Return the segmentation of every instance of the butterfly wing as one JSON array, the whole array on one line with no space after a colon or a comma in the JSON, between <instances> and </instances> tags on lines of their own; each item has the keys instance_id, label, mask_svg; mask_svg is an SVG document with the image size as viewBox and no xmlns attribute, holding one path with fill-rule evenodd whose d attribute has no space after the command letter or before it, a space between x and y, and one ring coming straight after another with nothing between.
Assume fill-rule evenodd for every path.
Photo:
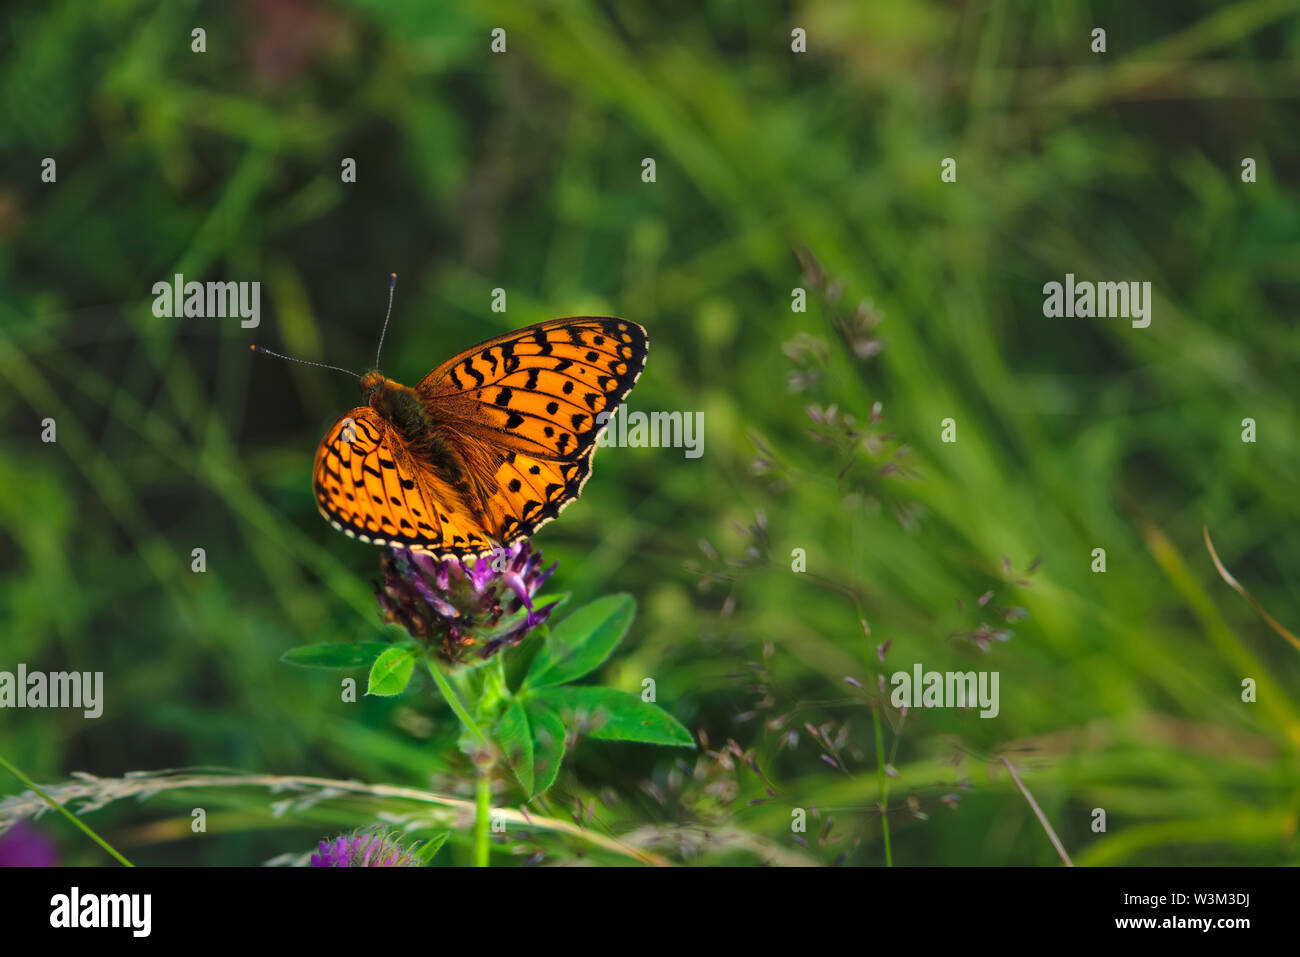
<instances>
[{"instance_id":1,"label":"butterfly wing","mask_svg":"<svg viewBox=\"0 0 1300 957\"><path fill-rule=\"evenodd\" d=\"M550 320L490 339L442 363L417 384L416 389L440 422L451 422L461 429L506 448L553 460L574 460L589 451L600 431L597 415L613 412L643 372L649 340L641 325L617 317L577 317Z\"/></svg>"},{"instance_id":2,"label":"butterfly wing","mask_svg":"<svg viewBox=\"0 0 1300 957\"><path fill-rule=\"evenodd\" d=\"M550 320L490 339L438 366L415 386L443 438L464 460L488 529L504 544L528 536L561 512L580 492L591 471L591 459L598 437L645 367L649 338L641 325L616 317L574 317Z\"/></svg>"},{"instance_id":3,"label":"butterfly wing","mask_svg":"<svg viewBox=\"0 0 1300 957\"><path fill-rule=\"evenodd\" d=\"M358 406L333 425L319 446L314 467L314 491L320 512L336 528L366 543L399 545L436 554L478 555L491 550L495 543L449 484L411 454L402 435L372 408Z\"/></svg>"}]
</instances>

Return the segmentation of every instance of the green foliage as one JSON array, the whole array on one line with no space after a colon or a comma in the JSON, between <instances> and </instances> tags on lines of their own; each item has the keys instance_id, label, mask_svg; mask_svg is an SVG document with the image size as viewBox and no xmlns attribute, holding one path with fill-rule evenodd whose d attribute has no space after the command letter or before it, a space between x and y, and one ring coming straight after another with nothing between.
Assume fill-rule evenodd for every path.
<instances>
[{"instance_id":1,"label":"green foliage","mask_svg":"<svg viewBox=\"0 0 1300 957\"><path fill-rule=\"evenodd\" d=\"M513 770L525 794L530 798L535 792L534 741L523 699L516 697L510 700L497 726L497 739L508 763Z\"/></svg>"},{"instance_id":2,"label":"green foliage","mask_svg":"<svg viewBox=\"0 0 1300 957\"><path fill-rule=\"evenodd\" d=\"M450 831L444 831L437 834L421 843L415 853L416 858L420 863L425 865L429 864L437 853L444 845L450 837Z\"/></svg>"},{"instance_id":3,"label":"green foliage","mask_svg":"<svg viewBox=\"0 0 1300 957\"><path fill-rule=\"evenodd\" d=\"M330 669L350 669L370 666L383 652L395 650L388 642L361 641L357 642L342 642L302 646L291 649L281 656L282 661L303 667Z\"/></svg>"},{"instance_id":4,"label":"green foliage","mask_svg":"<svg viewBox=\"0 0 1300 957\"><path fill-rule=\"evenodd\" d=\"M529 669L521 687L511 693L503 677L509 665L502 661L488 691L480 687L479 714L497 714L494 739L528 799L545 791L554 783L566 751L566 740L571 730L596 739L695 748L690 732L659 706L617 689L595 686L566 686L592 672L612 654L626 634L636 614L636 600L628 594L606 596L578 609L550 629L537 652L531 654Z\"/></svg>"},{"instance_id":5,"label":"green foliage","mask_svg":"<svg viewBox=\"0 0 1300 957\"><path fill-rule=\"evenodd\" d=\"M635 695L615 689L598 687L547 688L533 696L536 703L561 715L569 715L595 739L629 741L674 746L695 747L690 733L674 718L655 705L643 701Z\"/></svg>"},{"instance_id":6,"label":"green foliage","mask_svg":"<svg viewBox=\"0 0 1300 957\"><path fill-rule=\"evenodd\" d=\"M537 656L533 658L524 681L524 689L535 689L564 684L582 678L603 664L624 637L635 616L635 600L631 595L622 594L604 597L578 610L550 629L550 635Z\"/></svg>"},{"instance_id":7,"label":"green foliage","mask_svg":"<svg viewBox=\"0 0 1300 957\"><path fill-rule=\"evenodd\" d=\"M367 694L381 696L394 696L402 693L411 679L417 659L417 650L410 646L400 646L390 648L382 653L374 660L369 673Z\"/></svg>"},{"instance_id":8,"label":"green foliage","mask_svg":"<svg viewBox=\"0 0 1300 957\"><path fill-rule=\"evenodd\" d=\"M567 730L563 722L555 712L536 700L530 700L525 705L531 742L533 761L531 794L546 792L554 784L566 754L567 744Z\"/></svg>"}]
</instances>

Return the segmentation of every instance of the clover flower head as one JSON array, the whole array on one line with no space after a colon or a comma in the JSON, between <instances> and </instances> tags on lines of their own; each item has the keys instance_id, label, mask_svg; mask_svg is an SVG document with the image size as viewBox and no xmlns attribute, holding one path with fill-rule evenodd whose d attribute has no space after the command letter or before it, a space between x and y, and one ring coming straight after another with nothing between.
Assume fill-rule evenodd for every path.
<instances>
[{"instance_id":1,"label":"clover flower head","mask_svg":"<svg viewBox=\"0 0 1300 957\"><path fill-rule=\"evenodd\" d=\"M54 843L44 834L24 821L20 821L8 830L0 834L0 867L53 867L59 862Z\"/></svg>"},{"instance_id":2,"label":"clover flower head","mask_svg":"<svg viewBox=\"0 0 1300 957\"><path fill-rule=\"evenodd\" d=\"M538 608L533 601L558 564L542 569L542 555L525 540L476 559L439 558L401 548L388 548L382 560L383 581L375 589L384 621L401 625L411 636L427 644L444 660L457 663L474 653L485 660L506 647L518 644L528 633L548 620L554 601Z\"/></svg>"},{"instance_id":3,"label":"clover flower head","mask_svg":"<svg viewBox=\"0 0 1300 957\"><path fill-rule=\"evenodd\" d=\"M367 829L319 842L319 852L312 855L310 863L311 867L401 867L418 866L411 849L390 833L373 829Z\"/></svg>"}]
</instances>

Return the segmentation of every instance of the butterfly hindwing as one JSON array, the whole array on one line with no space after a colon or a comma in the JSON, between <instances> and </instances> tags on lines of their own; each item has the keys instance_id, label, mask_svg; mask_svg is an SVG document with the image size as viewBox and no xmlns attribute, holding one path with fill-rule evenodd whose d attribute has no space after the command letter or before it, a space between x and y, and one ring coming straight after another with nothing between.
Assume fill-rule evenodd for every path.
<instances>
[{"instance_id":1,"label":"butterfly hindwing","mask_svg":"<svg viewBox=\"0 0 1300 957\"><path fill-rule=\"evenodd\" d=\"M477 554L490 550L493 544L475 517L466 510L458 495L447 483L411 455L401 435L373 409L359 406L335 423L319 446L314 471L315 498L322 513L337 529L368 543L401 545L428 552Z\"/></svg>"}]
</instances>

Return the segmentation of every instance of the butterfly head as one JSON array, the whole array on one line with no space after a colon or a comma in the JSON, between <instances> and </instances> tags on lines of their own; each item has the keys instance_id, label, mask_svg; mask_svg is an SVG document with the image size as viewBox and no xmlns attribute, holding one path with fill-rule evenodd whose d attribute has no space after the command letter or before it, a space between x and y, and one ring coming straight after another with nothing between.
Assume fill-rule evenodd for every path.
<instances>
[{"instance_id":1,"label":"butterfly head","mask_svg":"<svg viewBox=\"0 0 1300 957\"><path fill-rule=\"evenodd\" d=\"M360 377L362 391L366 404L395 426L411 442L427 441L432 422L419 397L414 390L385 376L377 371L371 371Z\"/></svg>"},{"instance_id":2,"label":"butterfly head","mask_svg":"<svg viewBox=\"0 0 1300 957\"><path fill-rule=\"evenodd\" d=\"M366 402L369 403L376 393L383 389L387 378L377 371L370 371L360 377L360 385L363 396Z\"/></svg>"}]
</instances>

